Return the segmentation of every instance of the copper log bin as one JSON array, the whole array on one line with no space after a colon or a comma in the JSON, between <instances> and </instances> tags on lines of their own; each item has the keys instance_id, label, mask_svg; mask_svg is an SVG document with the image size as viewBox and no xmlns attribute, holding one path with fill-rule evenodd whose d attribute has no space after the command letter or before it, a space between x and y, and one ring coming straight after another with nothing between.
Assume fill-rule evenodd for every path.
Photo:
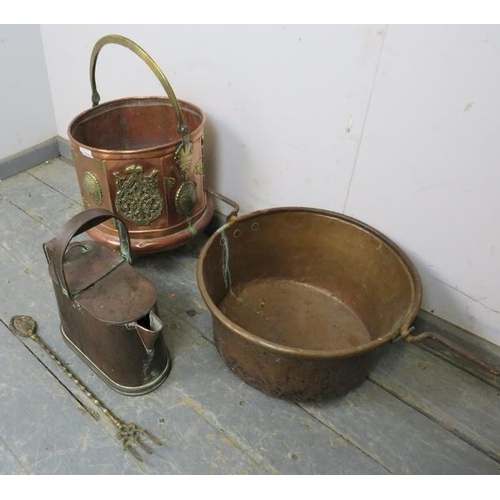
<instances>
[{"instance_id":1,"label":"copper log bin","mask_svg":"<svg viewBox=\"0 0 500 500\"><path fill-rule=\"evenodd\" d=\"M197 277L201 293L212 315L214 339L221 356L229 367L249 385L272 396L299 401L316 400L347 393L365 379L382 345L407 334L420 306L421 288L419 277L412 263L398 247L382 234L365 224L340 214L317 209L291 207L271 209L251 213L229 222L212 235L203 248L198 260Z\"/></svg>"},{"instance_id":2,"label":"copper log bin","mask_svg":"<svg viewBox=\"0 0 500 500\"><path fill-rule=\"evenodd\" d=\"M132 252L136 254L157 252L182 245L207 226L213 216L213 201L204 188L203 141L205 115L197 106L177 99L165 75L147 53L133 41L118 35L107 35L95 44L91 57L90 68L93 107L77 116L69 126L68 133L84 208L104 208L125 220L130 237ZM134 97L115 100L102 104L96 87L95 72L98 55L103 46L109 44L118 44L131 50L145 62L159 79L168 97ZM117 250L120 245L116 225L111 221L87 231L92 238Z\"/></svg>"}]
</instances>

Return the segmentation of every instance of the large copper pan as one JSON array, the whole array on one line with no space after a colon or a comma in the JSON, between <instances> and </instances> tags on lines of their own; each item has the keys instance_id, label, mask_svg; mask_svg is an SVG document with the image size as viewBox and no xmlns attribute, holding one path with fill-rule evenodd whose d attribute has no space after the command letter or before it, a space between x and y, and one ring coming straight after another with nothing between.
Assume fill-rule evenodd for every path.
<instances>
[{"instance_id":1,"label":"large copper pan","mask_svg":"<svg viewBox=\"0 0 500 500\"><path fill-rule=\"evenodd\" d=\"M203 248L198 260L197 279L202 296L212 314L214 339L222 357L230 368L248 384L272 396L295 400L313 400L344 394L358 385L366 378L381 346L402 337L411 342L429 337L430 333L418 336L410 335L412 323L420 307L422 292L419 276L412 262L398 246L377 230L355 219L329 211L306 208L276 208L256 212L231 220L212 235ZM449 344L447 340L432 333L433 338Z\"/></svg>"}]
</instances>

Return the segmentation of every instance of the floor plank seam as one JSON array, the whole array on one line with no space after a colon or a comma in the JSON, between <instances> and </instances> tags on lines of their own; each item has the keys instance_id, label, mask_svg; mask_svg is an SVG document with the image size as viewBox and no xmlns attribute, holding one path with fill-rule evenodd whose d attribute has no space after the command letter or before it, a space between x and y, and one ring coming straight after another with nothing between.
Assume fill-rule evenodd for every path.
<instances>
[{"instance_id":1,"label":"floor plank seam","mask_svg":"<svg viewBox=\"0 0 500 500\"><path fill-rule=\"evenodd\" d=\"M54 160L59 160L74 168L76 170L75 164L69 159L68 158L61 154L60 156L53 159Z\"/></svg>"},{"instance_id":2,"label":"floor plank seam","mask_svg":"<svg viewBox=\"0 0 500 500\"><path fill-rule=\"evenodd\" d=\"M195 406L199 403L191 398L182 388L177 385L171 387L181 398L187 401L191 401L195 404L189 405L192 409L198 415L216 430L221 433L233 442L236 447L243 453L249 457L255 464L262 468L267 472L276 475L281 474L263 457L258 455L251 447L241 440L238 436L224 428L217 420L216 416L207 411L198 411L201 410Z\"/></svg>"},{"instance_id":3,"label":"floor plank seam","mask_svg":"<svg viewBox=\"0 0 500 500\"><path fill-rule=\"evenodd\" d=\"M241 440L237 436L230 432L218 423L217 419L214 415L210 416L207 412L202 412L198 411L193 406L193 410L210 425L225 436L227 436L238 448L240 450L259 466L263 468L270 473L275 475L280 473L274 467L261 456L256 456L251 447L241 442ZM173 386L173 390L182 397L187 400L191 400L190 396L180 387L176 386ZM203 335L199 338L203 341L206 342L215 347L215 345L211 340L206 338Z\"/></svg>"},{"instance_id":4,"label":"floor plank seam","mask_svg":"<svg viewBox=\"0 0 500 500\"><path fill-rule=\"evenodd\" d=\"M391 390L389 387L377 380L375 380L369 376L368 379L374 384L411 408L443 428L480 452L500 464L500 452L497 454L480 446L475 442L457 429L452 427L447 427L444 423L434 416L430 412L426 412L420 407L418 405L404 399L395 391Z\"/></svg>"},{"instance_id":5,"label":"floor plank seam","mask_svg":"<svg viewBox=\"0 0 500 500\"><path fill-rule=\"evenodd\" d=\"M21 468L24 474L30 475L31 473L30 472L16 454L8 445L1 435L0 434L0 439L3 443L3 447L8 451L15 460L16 462Z\"/></svg>"},{"instance_id":6,"label":"floor plank seam","mask_svg":"<svg viewBox=\"0 0 500 500\"><path fill-rule=\"evenodd\" d=\"M209 342L213 343L210 339L205 336L207 330L201 328L195 324L187 324L185 319L184 314L178 311L173 307L163 301L161 297L158 297L158 305L160 310L163 315L169 314L169 321L176 320L181 327L184 326L191 328L197 333L200 334L200 338L204 338Z\"/></svg>"},{"instance_id":7,"label":"floor plank seam","mask_svg":"<svg viewBox=\"0 0 500 500\"><path fill-rule=\"evenodd\" d=\"M217 347L215 341L211 338L206 335L211 332L210 328L209 330L204 330L206 331L201 333L201 337L215 347Z\"/></svg>"},{"instance_id":8,"label":"floor plank seam","mask_svg":"<svg viewBox=\"0 0 500 500\"><path fill-rule=\"evenodd\" d=\"M380 462L378 458L373 456L366 450L360 447L357 443L352 440L346 435L333 428L303 407L299 402L293 403L306 413L312 418L319 423L338 436L370 459L376 463L390 474L395 474L386 466Z\"/></svg>"},{"instance_id":9,"label":"floor plank seam","mask_svg":"<svg viewBox=\"0 0 500 500\"><path fill-rule=\"evenodd\" d=\"M81 200L77 200L69 196L65 193L56 188L54 185L48 183L39 177L38 177L29 170L27 170L26 173L38 181L60 194L69 200L76 203L81 206L82 206L83 209L83 205L81 204Z\"/></svg>"},{"instance_id":10,"label":"floor plank seam","mask_svg":"<svg viewBox=\"0 0 500 500\"><path fill-rule=\"evenodd\" d=\"M20 339L16 337L20 343L41 365L58 383L63 389L65 393L68 393L77 403L77 408L83 410L91 417L94 422L101 423L101 418L99 414L94 410L89 408L86 404L81 401L77 395L72 392L70 388L66 386L63 382L51 368L46 364L42 358L38 356L36 352L32 349L24 342ZM2 318L0 321L8 330L8 325Z\"/></svg>"},{"instance_id":11,"label":"floor plank seam","mask_svg":"<svg viewBox=\"0 0 500 500\"><path fill-rule=\"evenodd\" d=\"M494 382L488 379L486 375L487 370L483 368L484 373L485 372L484 378L471 368L469 368L459 361L431 347L423 345L413 344L418 348L434 356L459 369L493 388L493 389L500 390L500 377L498 382Z\"/></svg>"},{"instance_id":12,"label":"floor plank seam","mask_svg":"<svg viewBox=\"0 0 500 500\"><path fill-rule=\"evenodd\" d=\"M54 230L46 224L44 223L43 219L34 217L30 212L25 210L21 207L17 205L12 200L7 197L4 197L5 201L6 201L17 209L24 213L27 216L35 222L39 224L40 224L46 228L53 234L55 234Z\"/></svg>"},{"instance_id":13,"label":"floor plank seam","mask_svg":"<svg viewBox=\"0 0 500 500\"><path fill-rule=\"evenodd\" d=\"M46 274L42 275L40 274L35 270L31 267L26 265L27 263L24 261L18 258L18 254L14 252L11 252L11 249L7 248L1 241L0 243L0 247L7 252L10 253L15 260L24 270L25 274L31 275L33 276L42 282L44 282L46 278Z\"/></svg>"}]
</instances>

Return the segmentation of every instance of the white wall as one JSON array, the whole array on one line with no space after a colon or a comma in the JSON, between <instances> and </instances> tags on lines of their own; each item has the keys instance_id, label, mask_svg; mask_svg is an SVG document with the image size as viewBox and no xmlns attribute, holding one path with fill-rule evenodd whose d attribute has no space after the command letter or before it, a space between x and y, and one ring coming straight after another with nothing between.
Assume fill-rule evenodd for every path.
<instances>
[{"instance_id":1,"label":"white wall","mask_svg":"<svg viewBox=\"0 0 500 500\"><path fill-rule=\"evenodd\" d=\"M0 160L37 145L57 135L57 131L55 121L39 25L0 25Z\"/></svg>"},{"instance_id":2,"label":"white wall","mask_svg":"<svg viewBox=\"0 0 500 500\"><path fill-rule=\"evenodd\" d=\"M424 285L424 308L496 343L500 344L500 166L500 26L390 26L387 32L350 193L345 212L376 226L399 242L418 266Z\"/></svg>"},{"instance_id":3,"label":"white wall","mask_svg":"<svg viewBox=\"0 0 500 500\"><path fill-rule=\"evenodd\" d=\"M244 212L270 205L311 204L337 209L342 208L382 40L379 27L181 26L102 26L41 26L55 106L55 113L59 133L65 136L70 121L79 113L90 106L89 60L92 47L101 36L115 32L133 39L155 59L169 79L178 97L195 103L207 113L206 148L211 159L209 179L214 187L238 200ZM96 72L98 88L103 101L133 95L163 94L163 89L145 64L134 54L121 46L108 46L101 51ZM345 131L351 116L353 123L351 133Z\"/></svg>"},{"instance_id":4,"label":"white wall","mask_svg":"<svg viewBox=\"0 0 500 500\"><path fill-rule=\"evenodd\" d=\"M498 161L500 157L500 141L494 139L500 130L500 26L239 26L43 25L42 31L58 133L65 137L70 120L90 106L89 61L92 46L103 34L118 33L130 37L150 53L166 73L178 97L195 103L207 113L206 149L209 185L241 203L242 213L271 206L294 205L313 206L347 213L375 226L399 244L416 263L424 283L424 308L495 343L500 345L500 232L495 222L500 210ZM162 89L143 62L122 46L104 47L97 64L97 82L103 100L134 95L162 94Z\"/></svg>"}]
</instances>

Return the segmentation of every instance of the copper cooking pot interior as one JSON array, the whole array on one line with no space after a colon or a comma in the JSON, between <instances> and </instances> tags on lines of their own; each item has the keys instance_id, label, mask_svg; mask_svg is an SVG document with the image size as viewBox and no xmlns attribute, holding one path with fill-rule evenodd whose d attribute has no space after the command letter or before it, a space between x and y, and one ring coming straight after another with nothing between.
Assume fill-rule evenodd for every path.
<instances>
[{"instance_id":1,"label":"copper cooking pot interior","mask_svg":"<svg viewBox=\"0 0 500 500\"><path fill-rule=\"evenodd\" d=\"M361 383L370 371L380 346L407 332L419 309L421 300L421 283L416 269L401 249L378 231L359 221L337 213L316 209L294 207L263 210L245 215L225 225L210 237L199 256L197 275L200 291L212 315L214 338L220 354L229 367L248 384L272 396L295 400L315 400L344 394Z\"/></svg>"}]
</instances>

